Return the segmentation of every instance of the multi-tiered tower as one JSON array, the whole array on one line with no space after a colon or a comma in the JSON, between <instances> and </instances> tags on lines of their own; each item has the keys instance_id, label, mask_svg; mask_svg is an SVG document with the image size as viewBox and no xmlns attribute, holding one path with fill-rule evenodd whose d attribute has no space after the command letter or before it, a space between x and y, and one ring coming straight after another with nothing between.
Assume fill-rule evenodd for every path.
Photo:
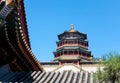
<instances>
[{"instance_id":1,"label":"multi-tiered tower","mask_svg":"<svg viewBox=\"0 0 120 83\"><path fill-rule=\"evenodd\" d=\"M90 62L92 58L91 51L88 50L88 46L87 35L78 31L74 30L74 26L75 25L71 24L71 29L68 31L66 31L59 35L58 36L59 41L56 42L57 46L57 48L55 52L53 52L54 54L54 59L55 61L59 61L59 64L70 63L76 64L78 65L82 62Z\"/></svg>"}]
</instances>

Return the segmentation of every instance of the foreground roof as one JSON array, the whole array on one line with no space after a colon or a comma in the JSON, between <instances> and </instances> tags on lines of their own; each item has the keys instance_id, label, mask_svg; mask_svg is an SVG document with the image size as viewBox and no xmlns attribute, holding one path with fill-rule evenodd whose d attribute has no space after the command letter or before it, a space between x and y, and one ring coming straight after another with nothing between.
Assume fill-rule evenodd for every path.
<instances>
[{"instance_id":1,"label":"foreground roof","mask_svg":"<svg viewBox=\"0 0 120 83\"><path fill-rule=\"evenodd\" d=\"M26 19L24 4L24 0L0 0L1 1L0 6L0 66L5 66L3 65L9 64L11 71L43 71L43 69L41 65L32 52L30 44L30 42L28 33L28 29Z\"/></svg>"},{"instance_id":2,"label":"foreground roof","mask_svg":"<svg viewBox=\"0 0 120 83\"><path fill-rule=\"evenodd\" d=\"M84 71L76 72L71 71L55 72L47 72L35 71L33 72L0 72L0 82L25 82L25 83L27 82L32 83L30 82L39 83L37 82L42 83L93 83L93 73L89 73Z\"/></svg>"}]
</instances>

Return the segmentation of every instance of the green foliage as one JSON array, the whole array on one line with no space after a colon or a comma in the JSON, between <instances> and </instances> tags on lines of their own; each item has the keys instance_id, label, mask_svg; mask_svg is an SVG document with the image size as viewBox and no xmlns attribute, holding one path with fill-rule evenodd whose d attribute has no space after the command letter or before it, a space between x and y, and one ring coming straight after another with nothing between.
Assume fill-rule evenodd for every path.
<instances>
[{"instance_id":1,"label":"green foliage","mask_svg":"<svg viewBox=\"0 0 120 83\"><path fill-rule=\"evenodd\" d=\"M112 83L116 83L114 82L119 83L120 83L120 54L112 52L104 56L100 59L99 63L104 65L105 67L102 71L99 69L101 68L99 68L94 77L96 78L94 79L96 79L100 82L98 83L102 83L102 81L106 81L104 82L108 81L106 82L110 81Z\"/></svg>"},{"instance_id":2,"label":"green foliage","mask_svg":"<svg viewBox=\"0 0 120 83\"><path fill-rule=\"evenodd\" d=\"M101 69L99 67L98 70L94 75L94 80L99 83L101 83L105 80L105 76L103 72L104 71L99 70Z\"/></svg>"}]
</instances>

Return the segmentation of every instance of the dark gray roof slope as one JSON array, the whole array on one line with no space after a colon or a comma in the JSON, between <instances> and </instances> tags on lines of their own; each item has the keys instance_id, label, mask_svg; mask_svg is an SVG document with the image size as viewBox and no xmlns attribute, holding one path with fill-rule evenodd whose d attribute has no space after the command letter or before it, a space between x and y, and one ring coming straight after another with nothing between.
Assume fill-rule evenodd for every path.
<instances>
[{"instance_id":1,"label":"dark gray roof slope","mask_svg":"<svg viewBox=\"0 0 120 83\"><path fill-rule=\"evenodd\" d=\"M36 71L32 72L0 72L0 82L19 82L17 83L21 82L25 82L26 83L26 82L30 83L34 82L35 83L93 83L93 73L89 73L84 71L78 72L69 71L59 72L47 72Z\"/></svg>"}]
</instances>

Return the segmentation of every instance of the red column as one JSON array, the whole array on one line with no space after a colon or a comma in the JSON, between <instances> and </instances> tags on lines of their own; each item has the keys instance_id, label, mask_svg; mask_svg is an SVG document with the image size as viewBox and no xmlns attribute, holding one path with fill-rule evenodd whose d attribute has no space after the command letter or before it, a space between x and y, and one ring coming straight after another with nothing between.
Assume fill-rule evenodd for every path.
<instances>
[{"instance_id":1,"label":"red column","mask_svg":"<svg viewBox=\"0 0 120 83\"><path fill-rule=\"evenodd\" d=\"M61 65L61 61L59 61L59 65Z\"/></svg>"},{"instance_id":2,"label":"red column","mask_svg":"<svg viewBox=\"0 0 120 83\"><path fill-rule=\"evenodd\" d=\"M62 51L63 53L64 56L64 50Z\"/></svg>"},{"instance_id":3,"label":"red column","mask_svg":"<svg viewBox=\"0 0 120 83\"><path fill-rule=\"evenodd\" d=\"M77 65L80 65L80 63L81 62L77 61Z\"/></svg>"}]
</instances>

